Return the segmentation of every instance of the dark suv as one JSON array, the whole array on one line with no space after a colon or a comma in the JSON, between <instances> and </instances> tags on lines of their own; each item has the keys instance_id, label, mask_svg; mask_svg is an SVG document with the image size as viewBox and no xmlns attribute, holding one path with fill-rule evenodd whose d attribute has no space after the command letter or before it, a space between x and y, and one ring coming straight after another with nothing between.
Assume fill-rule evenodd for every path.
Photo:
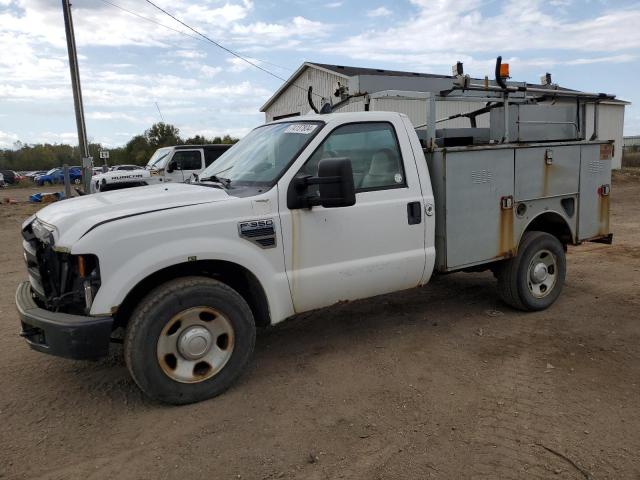
<instances>
[{"instance_id":1,"label":"dark suv","mask_svg":"<svg viewBox=\"0 0 640 480\"><path fill-rule=\"evenodd\" d=\"M12 184L16 184L18 180L15 172L11 170L0 169L0 173L2 173L4 180L5 183L10 185Z\"/></svg>"}]
</instances>

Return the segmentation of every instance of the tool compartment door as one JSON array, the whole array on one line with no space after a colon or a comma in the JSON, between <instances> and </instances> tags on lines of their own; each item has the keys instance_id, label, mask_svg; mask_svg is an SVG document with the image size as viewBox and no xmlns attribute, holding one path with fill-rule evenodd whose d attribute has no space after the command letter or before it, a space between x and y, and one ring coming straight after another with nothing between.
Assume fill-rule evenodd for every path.
<instances>
[{"instance_id":1,"label":"tool compartment door","mask_svg":"<svg viewBox=\"0 0 640 480\"><path fill-rule=\"evenodd\" d=\"M501 202L502 197L514 197L514 149L494 149L492 150L472 150L446 153L446 241L447 269L453 269L484 262L511 254L514 250L513 218L514 208L502 209Z\"/></svg>"},{"instance_id":2,"label":"tool compartment door","mask_svg":"<svg viewBox=\"0 0 640 480\"><path fill-rule=\"evenodd\" d=\"M611 166L612 144L597 144L581 146L580 193L579 199L578 234L578 240L586 240L609 235L609 201L610 197L608 193L611 183Z\"/></svg>"},{"instance_id":3,"label":"tool compartment door","mask_svg":"<svg viewBox=\"0 0 640 480\"><path fill-rule=\"evenodd\" d=\"M515 152L515 201L531 200L562 195L577 194L579 186L580 152L580 146L556 146L529 148L518 148Z\"/></svg>"}]
</instances>

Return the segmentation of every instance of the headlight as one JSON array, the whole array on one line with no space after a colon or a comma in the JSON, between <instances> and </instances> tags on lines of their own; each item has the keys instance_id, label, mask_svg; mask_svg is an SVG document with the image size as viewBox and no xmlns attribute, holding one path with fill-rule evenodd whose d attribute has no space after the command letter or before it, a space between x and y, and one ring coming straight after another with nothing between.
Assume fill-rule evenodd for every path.
<instances>
[{"instance_id":1,"label":"headlight","mask_svg":"<svg viewBox=\"0 0 640 480\"><path fill-rule=\"evenodd\" d=\"M54 228L41 222L40 220L36 218L31 225L32 232L39 240L45 243L50 243L52 239L52 235Z\"/></svg>"}]
</instances>

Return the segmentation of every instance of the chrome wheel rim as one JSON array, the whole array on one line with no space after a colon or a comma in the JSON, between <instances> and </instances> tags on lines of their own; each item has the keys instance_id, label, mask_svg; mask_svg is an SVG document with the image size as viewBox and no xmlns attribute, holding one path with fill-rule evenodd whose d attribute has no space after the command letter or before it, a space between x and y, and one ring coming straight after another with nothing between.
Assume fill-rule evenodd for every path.
<instances>
[{"instance_id":1,"label":"chrome wheel rim","mask_svg":"<svg viewBox=\"0 0 640 480\"><path fill-rule=\"evenodd\" d=\"M180 312L169 320L162 330L157 342L157 359L164 373L173 380L183 383L198 383L206 380L214 376L222 370L232 355L234 347L234 332L231 323L220 311L205 306L191 308Z\"/></svg>"},{"instance_id":2,"label":"chrome wheel rim","mask_svg":"<svg viewBox=\"0 0 640 480\"><path fill-rule=\"evenodd\" d=\"M544 249L536 253L529 265L527 278L527 282L530 293L536 298L543 298L550 294L554 287L557 281L558 272L557 265L557 260L554 254L548 250Z\"/></svg>"}]
</instances>

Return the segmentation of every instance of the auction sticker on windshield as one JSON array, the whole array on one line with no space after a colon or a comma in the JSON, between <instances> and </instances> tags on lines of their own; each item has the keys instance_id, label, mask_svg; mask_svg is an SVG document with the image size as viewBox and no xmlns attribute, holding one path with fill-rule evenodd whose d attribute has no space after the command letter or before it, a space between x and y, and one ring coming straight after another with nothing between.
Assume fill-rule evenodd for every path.
<instances>
[{"instance_id":1,"label":"auction sticker on windshield","mask_svg":"<svg viewBox=\"0 0 640 480\"><path fill-rule=\"evenodd\" d=\"M297 123L289 126L284 132L285 133L309 134L313 132L317 128L318 124L309 124Z\"/></svg>"}]
</instances>

